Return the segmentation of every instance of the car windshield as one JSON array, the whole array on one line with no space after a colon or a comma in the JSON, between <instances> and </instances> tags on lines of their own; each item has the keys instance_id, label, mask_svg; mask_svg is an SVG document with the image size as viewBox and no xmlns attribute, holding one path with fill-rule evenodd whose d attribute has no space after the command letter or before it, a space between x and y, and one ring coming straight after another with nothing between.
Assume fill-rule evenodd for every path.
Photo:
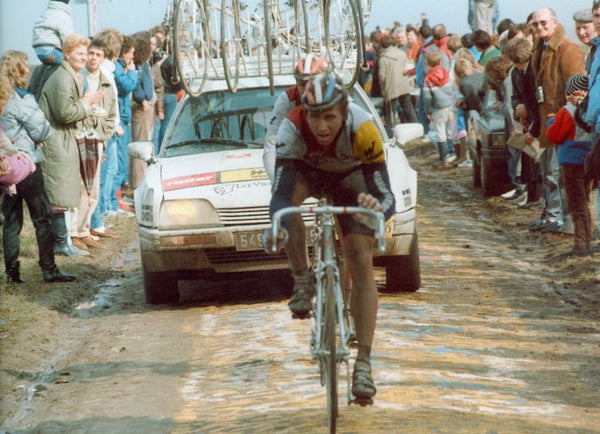
<instances>
[{"instance_id":1,"label":"car windshield","mask_svg":"<svg viewBox=\"0 0 600 434\"><path fill-rule=\"evenodd\" d=\"M173 127L165 138L161 148L161 156L172 157L183 155L197 154L245 148L262 148L271 112L279 94L285 90L286 86L275 88L274 95L271 95L268 88L242 89L235 93L224 91L207 92L196 98L186 98L177 117L173 119ZM369 111L361 98L353 93L353 101Z\"/></svg>"}]
</instances>

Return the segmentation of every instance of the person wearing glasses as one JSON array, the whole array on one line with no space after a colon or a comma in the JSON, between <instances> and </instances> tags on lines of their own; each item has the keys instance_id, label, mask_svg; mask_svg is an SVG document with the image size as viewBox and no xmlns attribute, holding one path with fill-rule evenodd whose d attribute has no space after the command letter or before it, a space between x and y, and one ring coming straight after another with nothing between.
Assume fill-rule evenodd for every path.
<instances>
[{"instance_id":1,"label":"person wearing glasses","mask_svg":"<svg viewBox=\"0 0 600 434\"><path fill-rule=\"evenodd\" d=\"M535 76L536 96L539 104L541 121L539 138L541 147L545 149L540 158L540 169L546 206L541 216L530 226L531 230L547 233L567 232L568 228L564 221L566 205L561 198L560 185L560 168L558 163L556 149L548 139L546 135L547 124L549 117L559 111L566 103L565 87L568 79L575 74L584 73L584 58L583 51L565 35L565 29L559 22L554 11L548 7L534 11L531 22L537 38L535 42L531 62Z\"/></svg>"}]
</instances>

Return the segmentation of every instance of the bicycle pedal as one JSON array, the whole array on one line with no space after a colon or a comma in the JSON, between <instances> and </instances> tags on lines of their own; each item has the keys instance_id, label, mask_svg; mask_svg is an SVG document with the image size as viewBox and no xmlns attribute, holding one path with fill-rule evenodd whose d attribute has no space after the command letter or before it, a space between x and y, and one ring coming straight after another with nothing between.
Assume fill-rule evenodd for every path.
<instances>
[{"instance_id":1,"label":"bicycle pedal","mask_svg":"<svg viewBox=\"0 0 600 434\"><path fill-rule=\"evenodd\" d=\"M295 319L310 319L311 317L311 313L309 312L305 313L292 313L292 318Z\"/></svg>"},{"instance_id":2,"label":"bicycle pedal","mask_svg":"<svg viewBox=\"0 0 600 434\"><path fill-rule=\"evenodd\" d=\"M362 407L365 407L369 405L373 405L373 399L370 397L354 397L356 398L348 403L350 404L354 404L358 405Z\"/></svg>"},{"instance_id":3,"label":"bicycle pedal","mask_svg":"<svg viewBox=\"0 0 600 434\"><path fill-rule=\"evenodd\" d=\"M358 342L357 338L355 334L351 334L348 339L348 341L347 343L349 347L356 348L358 347Z\"/></svg>"}]
</instances>

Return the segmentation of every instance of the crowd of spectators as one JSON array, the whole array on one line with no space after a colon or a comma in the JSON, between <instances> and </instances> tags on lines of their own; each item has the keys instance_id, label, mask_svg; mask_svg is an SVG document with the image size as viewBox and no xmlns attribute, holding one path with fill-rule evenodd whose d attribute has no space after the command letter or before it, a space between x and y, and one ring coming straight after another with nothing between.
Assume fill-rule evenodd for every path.
<instances>
[{"instance_id":1,"label":"crowd of spectators","mask_svg":"<svg viewBox=\"0 0 600 434\"><path fill-rule=\"evenodd\" d=\"M438 153L436 168L472 167L467 140L467 122L470 111L494 110L504 121L508 177L514 189L501 195L521 208L539 208L542 214L528 225L530 230L546 233L573 234L574 248L563 253L562 257L587 256L600 249L591 245L600 231L600 196L598 189L599 174L591 171L593 150L597 145L600 128L600 55L595 54L600 41L600 0L593 1L589 9L575 11L571 23L579 41L573 41L566 36L566 26L550 7L533 11L520 22L500 18L499 2L495 0L469 0L469 22L472 32L463 35L451 34L442 23L430 27L425 15L420 24L404 26L397 21L388 29L378 28L371 33L366 48L369 58L369 70L361 76L362 87L375 99L382 98L381 109L388 132L399 122L420 121Z\"/></svg>"},{"instance_id":2,"label":"crowd of spectators","mask_svg":"<svg viewBox=\"0 0 600 434\"><path fill-rule=\"evenodd\" d=\"M539 151L537 157L519 147L509 146L507 166L514 190L503 196L524 208L543 207L540 217L530 223L530 231L573 233L575 244L564 256L585 256L593 253L592 240L599 233L600 203L597 180L600 174L586 173L586 158L598 140L600 128L600 54L595 53L600 42L600 0L594 0L591 8L573 13L573 24L580 44L570 40L554 10L545 7L532 12L519 23L501 19L498 0L469 0L469 22L473 32L462 35L450 33L442 23L431 26L424 13L419 24L403 26L398 20L388 29L375 29L365 46L369 69L361 73L361 84L373 98L380 98L386 126L390 131L399 122L421 122L439 156L438 168L472 167L466 133L469 110L482 111L485 103L505 117L507 143L522 143ZM8 283L23 283L19 268L19 236L23 223L23 201L27 206L34 225L39 249L39 265L47 282L72 280L76 277L60 272L54 262L54 255L85 256L92 250L105 248L102 239L118 237L110 228L115 218L134 216L126 200L139 180L137 162L128 160L127 147L132 140L154 141L157 150L181 92L181 85L174 79L172 58L165 55L166 33L160 26L128 36L115 29L105 29L90 38L73 33L70 0L52 0L34 24L32 45L41 63L30 77L29 60L22 51L10 50L0 57L0 178L3 194L3 252Z\"/></svg>"},{"instance_id":3,"label":"crowd of spectators","mask_svg":"<svg viewBox=\"0 0 600 434\"><path fill-rule=\"evenodd\" d=\"M2 189L3 232L2 237L5 268L8 283L24 283L19 267L19 237L23 224L23 202L27 205L35 229L39 252L39 262L45 282L70 281L76 278L56 268L55 255L75 257L89 255L93 250L106 248L101 239L119 237L110 228L117 218L134 216L129 204L136 167L130 167L126 146L133 140L155 141L157 149L167 122L177 104L179 87L172 79L172 62L164 54L165 32L160 26L128 36L115 29L105 29L90 38L74 33L69 0L51 0L34 24L32 46L41 64L30 74L28 57L23 51L9 50L0 57L0 182Z\"/></svg>"}]
</instances>

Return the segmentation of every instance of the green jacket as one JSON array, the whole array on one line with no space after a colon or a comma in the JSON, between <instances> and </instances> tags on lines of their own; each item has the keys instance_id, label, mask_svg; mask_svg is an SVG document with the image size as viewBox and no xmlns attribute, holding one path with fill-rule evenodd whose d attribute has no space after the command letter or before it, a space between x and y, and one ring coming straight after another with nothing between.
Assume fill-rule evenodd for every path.
<instances>
[{"instance_id":1,"label":"green jacket","mask_svg":"<svg viewBox=\"0 0 600 434\"><path fill-rule=\"evenodd\" d=\"M76 133L84 131L83 121L91 112L91 108L88 102L83 97L83 90L77 80L77 72L64 60L61 65L46 82L41 93L39 104L50 124L53 132L43 148L45 159L42 166L45 184L45 189L51 205L69 208L74 208L78 206L80 201L80 174L79 153L76 138Z\"/></svg>"}]
</instances>

